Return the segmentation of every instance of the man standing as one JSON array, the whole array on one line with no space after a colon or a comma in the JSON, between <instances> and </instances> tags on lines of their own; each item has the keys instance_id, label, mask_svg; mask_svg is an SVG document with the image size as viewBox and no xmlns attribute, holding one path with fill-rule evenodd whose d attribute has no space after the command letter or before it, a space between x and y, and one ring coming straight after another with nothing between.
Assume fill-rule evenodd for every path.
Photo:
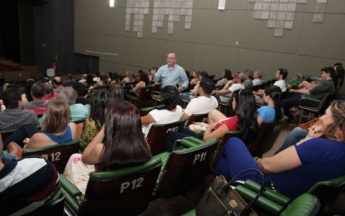
<instances>
[{"instance_id":1,"label":"man standing","mask_svg":"<svg viewBox=\"0 0 345 216\"><path fill-rule=\"evenodd\" d=\"M188 86L189 81L187 76L186 75L184 68L176 64L177 60L175 53L169 53L167 56L167 64L160 67L157 72L154 79L155 82L159 82L161 79L162 87L163 88L168 85L175 86L179 86L178 90L180 92L187 88ZM182 86L179 84L183 82Z\"/></svg>"}]
</instances>

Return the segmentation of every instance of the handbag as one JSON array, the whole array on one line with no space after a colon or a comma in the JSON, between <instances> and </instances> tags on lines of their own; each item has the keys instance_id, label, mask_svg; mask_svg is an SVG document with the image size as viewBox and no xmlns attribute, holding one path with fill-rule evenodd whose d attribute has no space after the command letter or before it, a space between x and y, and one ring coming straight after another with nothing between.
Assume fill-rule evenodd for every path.
<instances>
[{"instance_id":1,"label":"handbag","mask_svg":"<svg viewBox=\"0 0 345 216\"><path fill-rule=\"evenodd\" d=\"M200 133L202 131L206 131L206 130L209 125L209 124L202 122L194 122L194 123L189 125L189 129L194 132L196 133Z\"/></svg>"},{"instance_id":2,"label":"handbag","mask_svg":"<svg viewBox=\"0 0 345 216\"><path fill-rule=\"evenodd\" d=\"M198 204L196 208L196 216L208 216L210 215L215 216L222 216L226 215L235 216L257 216L256 212L252 208L253 205L257 200L262 193L265 188L264 174L259 170L254 168L250 168L243 171L238 174L233 178L228 183L224 176L217 176L213 181L210 186L204 194ZM261 188L255 198L248 204L244 200L231 186L236 180L239 176L250 171L255 171L259 172L262 178Z\"/></svg>"}]
</instances>

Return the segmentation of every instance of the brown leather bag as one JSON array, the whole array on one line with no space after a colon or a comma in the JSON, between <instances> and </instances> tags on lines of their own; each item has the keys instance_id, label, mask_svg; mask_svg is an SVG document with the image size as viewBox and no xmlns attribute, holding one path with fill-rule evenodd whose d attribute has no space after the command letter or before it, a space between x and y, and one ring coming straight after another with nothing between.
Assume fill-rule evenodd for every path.
<instances>
[{"instance_id":1,"label":"brown leather bag","mask_svg":"<svg viewBox=\"0 0 345 216\"><path fill-rule=\"evenodd\" d=\"M198 204L196 208L196 216L208 216L210 215L215 216L223 216L227 215L231 216L235 215L236 216L244 215L253 216L257 216L256 212L251 208L257 200L265 188L264 183L264 175L260 170L252 168L253 169L248 169L241 172L237 175L228 183L224 176L217 176L202 197ZM250 171L256 171L260 173L262 177L262 182L260 190L256 197L248 205L244 200L231 186L239 176Z\"/></svg>"}]
</instances>

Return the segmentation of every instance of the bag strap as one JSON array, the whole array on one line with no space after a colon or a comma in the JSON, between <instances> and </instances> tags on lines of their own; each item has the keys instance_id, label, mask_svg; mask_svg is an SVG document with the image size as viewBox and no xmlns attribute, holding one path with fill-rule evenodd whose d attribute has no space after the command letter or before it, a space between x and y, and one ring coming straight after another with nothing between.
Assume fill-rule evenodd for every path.
<instances>
[{"instance_id":1,"label":"bag strap","mask_svg":"<svg viewBox=\"0 0 345 216\"><path fill-rule=\"evenodd\" d=\"M243 212L244 215L247 215L247 213L258 199L264 190L265 188L265 180L264 175L262 171L256 168L249 168L239 173L230 180L228 184L225 185L218 191L219 195L223 196L224 197L227 192L232 184L235 182L238 177L246 173L251 171L255 171L259 173L260 174L262 178L260 190L259 191L255 197L248 205Z\"/></svg>"}]
</instances>

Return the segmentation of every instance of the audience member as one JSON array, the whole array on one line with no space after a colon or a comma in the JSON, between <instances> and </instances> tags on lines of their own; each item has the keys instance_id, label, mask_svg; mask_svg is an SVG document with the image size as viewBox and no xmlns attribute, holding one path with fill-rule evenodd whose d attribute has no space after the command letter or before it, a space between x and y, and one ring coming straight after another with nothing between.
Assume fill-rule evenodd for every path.
<instances>
[{"instance_id":1,"label":"audience member","mask_svg":"<svg viewBox=\"0 0 345 216\"><path fill-rule=\"evenodd\" d=\"M194 70L192 74L192 79L191 77L190 83L191 85L195 85L200 81L199 76L200 76L200 72L198 70Z\"/></svg>"},{"instance_id":2,"label":"audience member","mask_svg":"<svg viewBox=\"0 0 345 216\"><path fill-rule=\"evenodd\" d=\"M111 97L109 91L104 89L100 89L93 93L91 100L90 114L86 120L84 127L84 131L83 132L80 139L80 146L83 150L88 145L101 129L105 121L105 116L104 114L106 106Z\"/></svg>"},{"instance_id":3,"label":"audience member","mask_svg":"<svg viewBox=\"0 0 345 216\"><path fill-rule=\"evenodd\" d=\"M149 86L149 81L148 77L146 73L142 73L140 76L139 82L138 82L134 88L132 85L132 91L136 92L134 93L137 94L138 94L140 89L141 88L147 86Z\"/></svg>"},{"instance_id":4,"label":"audience member","mask_svg":"<svg viewBox=\"0 0 345 216\"><path fill-rule=\"evenodd\" d=\"M22 106L23 106L20 93L17 90L11 89L8 90L4 91L3 96L3 101L6 108L7 109L2 112L0 112L0 129L1 131L8 130L18 129L21 125L27 124L31 124L38 125L38 119L36 114L32 111L26 110L22 110Z\"/></svg>"},{"instance_id":5,"label":"audience member","mask_svg":"<svg viewBox=\"0 0 345 216\"><path fill-rule=\"evenodd\" d=\"M121 83L121 84L134 82L134 79L132 75L131 71L126 71L126 77L123 78L120 83Z\"/></svg>"},{"instance_id":6,"label":"audience member","mask_svg":"<svg viewBox=\"0 0 345 216\"><path fill-rule=\"evenodd\" d=\"M49 82L45 82L44 84L43 82L44 92L44 98L42 98L46 101L50 100L51 98L58 97L58 94L54 91L53 86L50 85Z\"/></svg>"},{"instance_id":7,"label":"audience member","mask_svg":"<svg viewBox=\"0 0 345 216\"><path fill-rule=\"evenodd\" d=\"M188 86L189 81L184 69L180 66L176 64L177 60L176 55L175 53L169 53L167 56L167 64L160 67L157 72L154 81L157 82L161 81L162 89L166 86L179 86L178 91L181 92L185 89L189 87ZM184 83L181 86L180 83Z\"/></svg>"},{"instance_id":8,"label":"audience member","mask_svg":"<svg viewBox=\"0 0 345 216\"><path fill-rule=\"evenodd\" d=\"M53 83L54 91L59 94L61 91L63 87L62 82L62 81L61 77L57 76L56 75L53 79Z\"/></svg>"},{"instance_id":9,"label":"audience member","mask_svg":"<svg viewBox=\"0 0 345 216\"><path fill-rule=\"evenodd\" d=\"M40 83L36 83L32 85L31 90L31 96L33 99L33 101L26 103L23 104L24 109L30 110L35 112L38 115L42 115L46 110L47 101L44 100L44 94L45 90L43 85Z\"/></svg>"},{"instance_id":10,"label":"audience member","mask_svg":"<svg viewBox=\"0 0 345 216\"><path fill-rule=\"evenodd\" d=\"M345 102L341 101L334 101L327 110L325 115L320 118L321 124L311 127L306 138L271 157L266 157L260 160L255 161L245 145L239 138L231 137L222 150L220 159L216 169L216 175L224 175L228 181L237 174L242 171L249 168L258 168L265 173L265 185L282 194L291 198L294 198L304 193L317 182L337 177L345 174L345 106ZM261 182L261 178L259 174L255 172L251 172L239 178L239 180L246 180L250 179L259 183ZM325 135L328 139L320 138Z\"/></svg>"},{"instance_id":11,"label":"audience member","mask_svg":"<svg viewBox=\"0 0 345 216\"><path fill-rule=\"evenodd\" d=\"M202 78L200 82L200 86L198 90L199 97L192 99L188 104L186 109L184 110L182 118L185 119L189 119L191 115L198 114L204 114L208 113L212 110L217 108L218 106L218 102L216 98L212 96L211 95L211 94L214 89L214 84L210 79L206 78Z\"/></svg>"},{"instance_id":12,"label":"audience member","mask_svg":"<svg viewBox=\"0 0 345 216\"><path fill-rule=\"evenodd\" d=\"M253 87L253 81L252 83L253 77L253 71L249 70L247 70L243 73L244 77L244 81L243 84L245 88L249 88Z\"/></svg>"},{"instance_id":13,"label":"audience member","mask_svg":"<svg viewBox=\"0 0 345 216\"><path fill-rule=\"evenodd\" d=\"M95 72L94 76L95 75L93 78L93 82L96 83L100 82L100 72Z\"/></svg>"},{"instance_id":14,"label":"audience member","mask_svg":"<svg viewBox=\"0 0 345 216\"><path fill-rule=\"evenodd\" d=\"M73 139L77 138L77 128L76 124L70 121L71 112L69 109L67 101L61 97L51 99L48 103L47 108L46 117L43 122L41 133L35 125L30 124L24 125L11 135L3 142L6 147L8 143L12 141L19 144L21 147L25 144L24 148L39 148L51 145L61 144L62 143L71 141Z\"/></svg>"},{"instance_id":15,"label":"audience member","mask_svg":"<svg viewBox=\"0 0 345 216\"><path fill-rule=\"evenodd\" d=\"M80 80L79 79L79 83L82 83L82 85L85 81L86 83L87 75L86 73L83 73Z\"/></svg>"},{"instance_id":16,"label":"audience member","mask_svg":"<svg viewBox=\"0 0 345 216\"><path fill-rule=\"evenodd\" d=\"M150 82L154 82L155 76L156 73L158 68L154 67L151 67L149 71L149 76L148 74L149 80Z\"/></svg>"},{"instance_id":17,"label":"audience member","mask_svg":"<svg viewBox=\"0 0 345 216\"><path fill-rule=\"evenodd\" d=\"M293 117L289 110L292 107L300 105L307 106L312 106L314 107L318 105L318 103L310 100L300 100L303 96L307 98L315 99L320 100L327 94L331 94L335 93L335 86L332 78L334 75L334 69L331 67L326 67L321 70L322 72L321 76L322 80L319 84L315 86L311 86L303 81L299 86L304 88L296 89L290 89L289 94L286 94L284 98L281 103L284 110L284 114L288 116L290 120L294 118Z\"/></svg>"},{"instance_id":18,"label":"audience member","mask_svg":"<svg viewBox=\"0 0 345 216\"><path fill-rule=\"evenodd\" d=\"M244 82L244 77L243 73L237 73L232 75L233 79L234 80L229 80L223 88L223 89L219 91L214 91L218 94L227 96L229 97L226 97L220 96L220 100L225 103L229 102L230 99L233 92L240 89L244 89L243 80Z\"/></svg>"},{"instance_id":19,"label":"audience member","mask_svg":"<svg viewBox=\"0 0 345 216\"><path fill-rule=\"evenodd\" d=\"M139 111L134 105L126 101L119 103L115 101L111 101L107 105L105 112L106 120L105 118L105 123L101 130L86 148L82 155L78 154L72 155L65 169L64 174L72 183L76 185L81 192L85 194L87 184L89 179L89 175L91 172L116 169L140 165L148 161L151 157L150 149L141 133L141 125Z\"/></svg>"},{"instance_id":20,"label":"audience member","mask_svg":"<svg viewBox=\"0 0 345 216\"><path fill-rule=\"evenodd\" d=\"M262 83L262 73L259 71L255 71L253 76L254 78L252 82L253 82L253 86L261 85Z\"/></svg>"},{"instance_id":21,"label":"audience member","mask_svg":"<svg viewBox=\"0 0 345 216\"><path fill-rule=\"evenodd\" d=\"M44 204L47 199L49 199L59 185L59 175L54 166L54 165L42 158L38 157L31 157L19 160L10 159L6 157L2 157L3 145L0 133L0 193L1 211L2 215L22 215L30 213Z\"/></svg>"},{"instance_id":22,"label":"audience member","mask_svg":"<svg viewBox=\"0 0 345 216\"><path fill-rule=\"evenodd\" d=\"M162 101L164 104L166 109L159 110L155 109L151 111L145 116L141 117L141 122L143 126L142 130L145 135L145 137L147 136L151 127L153 123L162 124L166 124L178 121L182 116L182 109L178 104L177 106L179 99L179 94L177 88L174 86L167 86L163 88L162 93Z\"/></svg>"},{"instance_id":23,"label":"audience member","mask_svg":"<svg viewBox=\"0 0 345 216\"><path fill-rule=\"evenodd\" d=\"M66 79L63 83L63 87L72 86L76 83L75 79L74 79L72 74L68 74L67 77L67 81Z\"/></svg>"},{"instance_id":24,"label":"audience member","mask_svg":"<svg viewBox=\"0 0 345 216\"><path fill-rule=\"evenodd\" d=\"M91 103L91 99L89 98L85 98L86 91L85 86L81 83L74 83L72 87L73 87L73 88L77 93L77 98L75 103L78 104L86 105L90 105Z\"/></svg>"},{"instance_id":25,"label":"audience member","mask_svg":"<svg viewBox=\"0 0 345 216\"><path fill-rule=\"evenodd\" d=\"M111 95L111 96L113 99L117 99L124 100L124 91L123 87L119 84L114 83L109 86L109 91Z\"/></svg>"},{"instance_id":26,"label":"audience member","mask_svg":"<svg viewBox=\"0 0 345 216\"><path fill-rule=\"evenodd\" d=\"M228 81L233 79L231 70L227 69L225 69L223 73L223 78L218 81L217 82L215 86L219 88L223 88L224 86Z\"/></svg>"},{"instance_id":27,"label":"audience member","mask_svg":"<svg viewBox=\"0 0 345 216\"><path fill-rule=\"evenodd\" d=\"M282 118L283 114L282 115L281 98L282 90L277 86L273 85L265 88L263 98L267 106L262 106L257 110L258 114L257 120L259 125L263 124L261 123L263 122L278 121Z\"/></svg>"}]
</instances>

